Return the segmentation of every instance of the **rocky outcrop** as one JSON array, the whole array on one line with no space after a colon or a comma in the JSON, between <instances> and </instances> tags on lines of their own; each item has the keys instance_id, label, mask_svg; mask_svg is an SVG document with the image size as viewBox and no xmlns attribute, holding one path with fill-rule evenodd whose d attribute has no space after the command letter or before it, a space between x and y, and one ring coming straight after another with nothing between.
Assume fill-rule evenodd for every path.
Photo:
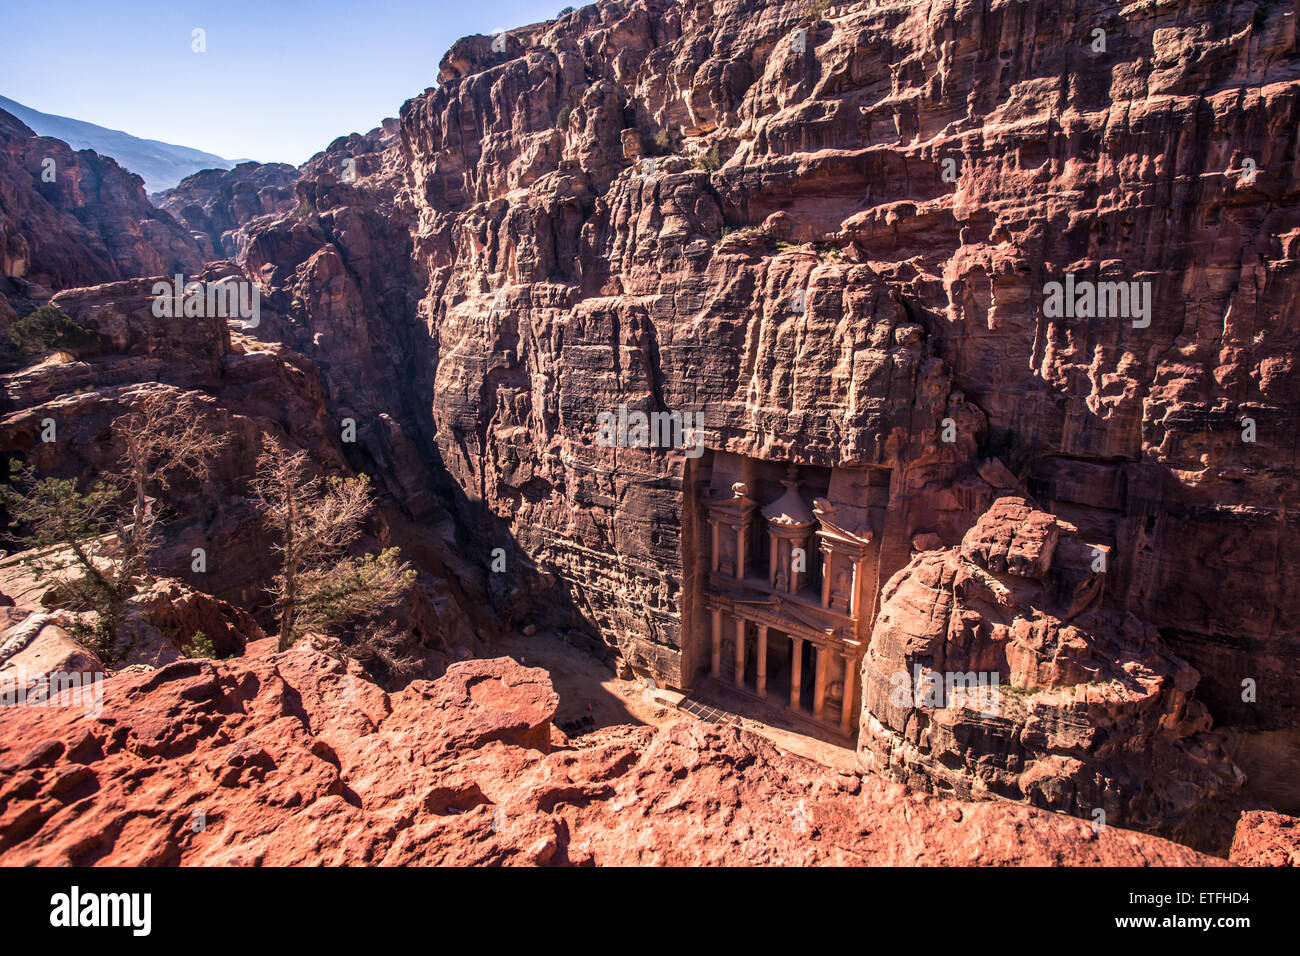
<instances>
[{"instance_id":1,"label":"rocky outcrop","mask_svg":"<svg viewBox=\"0 0 1300 956\"><path fill-rule=\"evenodd\" d=\"M157 569L219 597L250 606L261 599L275 559L266 547L260 519L245 498L263 433L270 432L289 444L307 450L323 469L345 469L337 424L328 418L317 370L311 362L281 345L251 343L220 318L155 317L153 280L141 279L61 292L52 302L99 337L99 353L81 360L49 359L1 376L5 396L0 418L0 456L21 458L41 474L87 481L118 468L123 448L118 419L148 394L164 394L197 403L206 425L226 439L205 484L180 476L171 488L164 547L157 556ZM206 571L192 572L192 550L204 548ZM47 420L54 423L53 441L42 440Z\"/></svg>"},{"instance_id":2,"label":"rocky outcrop","mask_svg":"<svg viewBox=\"0 0 1300 956\"><path fill-rule=\"evenodd\" d=\"M860 753L865 767L920 788L967 797L1006 797L1114 825L1150 830L1226 854L1245 776L1231 762L1224 742L1212 734L1208 710L1192 696L1200 675L1161 644L1154 628L1133 616L1101 609L1095 599L1105 583L1098 550L1083 545L1074 528L1016 498L1000 498L955 548L922 552L887 584L863 668L863 702Z\"/></svg>"},{"instance_id":3,"label":"rocky outcrop","mask_svg":"<svg viewBox=\"0 0 1300 956\"><path fill-rule=\"evenodd\" d=\"M366 134L341 137L306 163L296 187L297 205L291 216L248 223L242 266L262 286L271 314L255 334L260 341L279 341L309 357L320 368L331 414L339 421L352 419L357 437L345 450L353 467L375 476L378 486L411 517L434 524L447 518L434 486L437 467L430 402L431 376L437 362L436 346L416 312L423 276L411 253L409 206L399 191L401 171L394 120Z\"/></svg>"},{"instance_id":4,"label":"rocky outcrop","mask_svg":"<svg viewBox=\"0 0 1300 956\"><path fill-rule=\"evenodd\" d=\"M239 259L246 250L246 233L239 228L261 217L290 212L296 202L293 186L299 177L298 169L288 164L240 163L232 169L205 169L186 177L175 187L153 195L151 199L156 205L170 213L189 229L202 250L205 260Z\"/></svg>"},{"instance_id":5,"label":"rocky outcrop","mask_svg":"<svg viewBox=\"0 0 1300 956\"><path fill-rule=\"evenodd\" d=\"M502 547L515 571L489 577L498 608L528 616L565 613L594 624L633 666L670 685L690 684L705 662L688 598L702 557L689 503L698 474L681 453L596 447L596 415L618 408L705 413L708 449L817 466L870 465L889 470L888 506L873 530L880 552L875 592L909 562L918 536L954 547L1001 492L1027 496L1107 554L1106 584L1088 605L1120 661L1147 660L1150 640L1201 675L1194 694L1218 725L1238 729L1241 760L1297 731L1298 593L1285 583L1300 546L1289 503L1295 500L1297 244L1296 174L1285 149L1297 124L1295 5L1130 4L1024 2L816 5L799 2L614 0L506 36L462 40L442 63L441 85L406 103L400 114L404 197L412 203L415 263L427 276L421 310L438 351L430 398L440 459L464 497L460 510L481 567Z\"/></svg>"},{"instance_id":6,"label":"rocky outcrop","mask_svg":"<svg viewBox=\"0 0 1300 956\"><path fill-rule=\"evenodd\" d=\"M154 667L176 661L184 655L207 653L223 658L242 654L248 644L266 637L248 612L172 578L163 577L144 582L126 604L119 646L121 660L103 661L76 642L70 633L79 615L59 609L58 587L36 575L31 562L35 553L26 550L0 560L0 602L5 602L6 620L0 632L0 680L17 672L31 681L55 673L103 672L109 664L116 667L138 664Z\"/></svg>"},{"instance_id":7,"label":"rocky outcrop","mask_svg":"<svg viewBox=\"0 0 1300 956\"><path fill-rule=\"evenodd\" d=\"M421 681L388 695L339 662L303 644L284 654L225 662L187 661L107 680L98 717L69 706L0 708L0 861L8 865L589 864L804 864L1203 865L1217 861L1156 837L1110 828L1098 832L1081 822L1010 804L964 805L784 755L758 737L717 725L687 723L661 729L622 727L569 741L550 724L557 702L545 672L504 659L456 663L438 681Z\"/></svg>"},{"instance_id":8,"label":"rocky outcrop","mask_svg":"<svg viewBox=\"0 0 1300 956\"><path fill-rule=\"evenodd\" d=\"M167 663L200 630L219 656L237 653L258 633L256 624L224 602L261 614L267 606L266 590L277 569L277 555L268 545L266 529L248 494L263 435L270 434L289 447L305 450L319 474L353 474L343 423L332 411L317 365L279 342L253 340L242 322L216 317L161 317L154 314L154 279L139 279L59 292L52 302L98 338L95 353L78 360L57 355L0 376L0 458L18 457L44 475L89 482L119 467L123 446L120 418L150 394L197 405L205 427L225 439L203 483L178 475L167 492L160 545L151 568L161 579L133 599L128 662ZM454 654L477 646L478 633L461 608L470 605L442 562L446 545L420 539L405 512L390 499L381 500L359 546L372 550L398 543L414 560L421 574L405 603L381 620L365 622L364 646L380 637L429 676L439 674ZM0 593L32 592L38 605L44 589L0 577ZM236 276L231 266L216 264L199 277L213 281ZM271 305L262 304L258 325L284 321ZM375 674L382 677L390 661L377 659ZM42 440L52 421L54 441ZM202 549L203 560L196 571L195 550Z\"/></svg>"},{"instance_id":9,"label":"rocky outcrop","mask_svg":"<svg viewBox=\"0 0 1300 956\"><path fill-rule=\"evenodd\" d=\"M1238 823L1231 849L1230 861L1239 865L1284 867L1300 867L1300 819L1281 814L1258 811L1243 814Z\"/></svg>"},{"instance_id":10,"label":"rocky outcrop","mask_svg":"<svg viewBox=\"0 0 1300 956\"><path fill-rule=\"evenodd\" d=\"M188 233L166 212L154 208L145 195L141 178L120 168L115 161L88 150L74 151L61 140L38 136L10 114L0 111L0 273L11 285L3 291L26 309L32 302L42 302L59 290L149 275L194 274L202 268L203 254Z\"/></svg>"},{"instance_id":11,"label":"rocky outcrop","mask_svg":"<svg viewBox=\"0 0 1300 956\"><path fill-rule=\"evenodd\" d=\"M686 688L706 665L706 616L695 598L708 557L697 504L718 456L867 472L857 507L873 549L868 594L875 625L862 688L862 759L923 789L1023 799L1117 826L1147 826L1221 851L1242 802L1300 808L1300 780L1280 767L1298 745L1300 595L1286 579L1297 558L1295 438L1300 426L1296 171L1289 157L1300 108L1294 3L1052 4L1046 0L811 5L805 0L606 0L542 24L458 42L440 64L440 80L377 130L338 139L299 170L292 209L280 194L196 185L194 219L213 246L264 293L260 328L195 355L177 372L162 361L177 332L137 323L139 289L66 294L131 361L50 362L11 376L6 448L30 449L41 417L75 407L79 442L45 464L89 474L110 420L99 382L154 381L211 395L244 439L270 426L317 450L327 466L373 473L400 535L455 570L441 606L500 621L592 628L644 677ZM598 417L619 409L704 415L704 452L599 445ZM1003 711L891 702L889 678L915 669L998 674ZM255 543L221 487L197 514L240 560ZM581 859L573 841L542 825L536 858ZM367 851L384 859L441 838L433 825ZM989 802L961 812L995 815L1007 809Z\"/></svg>"}]
</instances>

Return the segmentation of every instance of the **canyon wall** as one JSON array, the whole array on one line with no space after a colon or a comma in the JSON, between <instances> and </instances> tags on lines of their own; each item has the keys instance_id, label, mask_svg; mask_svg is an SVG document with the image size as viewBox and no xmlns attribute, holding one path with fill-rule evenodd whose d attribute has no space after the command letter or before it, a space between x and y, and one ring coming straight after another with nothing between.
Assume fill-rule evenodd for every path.
<instances>
[{"instance_id":1,"label":"canyon wall","mask_svg":"<svg viewBox=\"0 0 1300 956\"><path fill-rule=\"evenodd\" d=\"M1297 594L1284 584L1300 553L1296 502L1298 163L1296 4L1007 0L848 3L610 0L535 26L458 41L442 60L437 83L372 132L339 138L292 176L261 168L190 181L167 200L198 240L163 212L155 257L132 239L133 275L169 274L201 250L258 283L267 312L220 373L269 361L305 368L291 394L320 387L299 424L335 465L374 474L385 503L455 580L471 616L590 629L644 677L685 689L706 666L708 634L697 596L709 556L697 509L721 454L822 469L869 466L888 478L884 507L861 501L874 541L871 647L861 673L861 762L873 771L940 792L1017 798L1226 850L1224 822L1253 801L1300 809ZM703 415L706 449L602 446L598 418L617 409ZM1005 712L897 701L895 676L919 671L997 674ZM8 160L23 201L5 200L6 274L33 276L14 227L38 176L20 143ZM139 290L64 293L84 314ZM28 376L10 408L31 407L46 387ZM73 285L110 281L87 259ZM345 418L358 426L355 444L336 438ZM72 281L43 266L51 290Z\"/></svg>"},{"instance_id":2,"label":"canyon wall","mask_svg":"<svg viewBox=\"0 0 1300 956\"><path fill-rule=\"evenodd\" d=\"M890 468L889 508L879 528L879 591L894 572L920 573L914 539L952 548L1000 496L1025 496L1072 527L1085 556L1104 555L1104 578L1087 591L1093 610L1120 616L1119 645L1137 648L1153 635L1218 725L1244 734L1227 741L1271 799L1293 803L1298 646L1295 593L1284 584L1300 543L1294 520L1296 417L1297 84L1295 4L966 2L826 4L644 1L587 6L552 23L459 42L443 61L439 85L402 108L400 136L415 224L413 254L429 277L420 309L438 349L432 399L438 452L473 513L496 521L474 544L485 567L492 548L517 546L556 602L595 624L636 668L676 687L690 684L704 659L690 585L703 557L689 514L695 466L681 451L597 446L596 416L616 408L704 413L709 449L822 467L854 463ZM863 756L890 772L927 781L928 759L906 757L918 721L870 709L870 690L890 677L867 663L864 719L880 723ZM1132 302L1046 308L1050 284L1122 282ZM982 744L966 743L947 756L967 779L988 775ZM1178 722L1174 677L1164 677L1152 719ZM984 658L1008 680L1012 669L995 647Z\"/></svg>"},{"instance_id":3,"label":"canyon wall","mask_svg":"<svg viewBox=\"0 0 1300 956\"><path fill-rule=\"evenodd\" d=\"M40 137L8 112L0 111L0 272L4 280L3 293L24 308L62 289L151 275L194 274L205 262L197 243L171 215L152 206L144 193L143 179L90 150L75 151L59 139Z\"/></svg>"}]
</instances>

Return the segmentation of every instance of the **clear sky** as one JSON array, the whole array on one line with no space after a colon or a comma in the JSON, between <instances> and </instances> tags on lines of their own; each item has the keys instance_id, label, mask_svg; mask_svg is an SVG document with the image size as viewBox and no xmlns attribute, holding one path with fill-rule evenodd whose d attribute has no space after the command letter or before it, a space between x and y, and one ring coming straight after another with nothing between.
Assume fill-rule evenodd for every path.
<instances>
[{"instance_id":1,"label":"clear sky","mask_svg":"<svg viewBox=\"0 0 1300 956\"><path fill-rule=\"evenodd\" d=\"M0 93L31 108L225 156L300 164L339 135L369 130L397 112L405 100L436 84L438 63L453 41L463 36L516 27L555 17L565 5L582 6L580 0L352 0L131 0L0 0L0 32L5 48L0 61ZM206 30L206 53L192 52L194 28Z\"/></svg>"}]
</instances>

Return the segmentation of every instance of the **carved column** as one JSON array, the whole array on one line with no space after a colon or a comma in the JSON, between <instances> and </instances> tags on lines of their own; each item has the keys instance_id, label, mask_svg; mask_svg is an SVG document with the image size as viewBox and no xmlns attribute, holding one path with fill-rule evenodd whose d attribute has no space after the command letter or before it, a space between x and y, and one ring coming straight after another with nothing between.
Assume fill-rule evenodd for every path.
<instances>
[{"instance_id":1,"label":"carved column","mask_svg":"<svg viewBox=\"0 0 1300 956\"><path fill-rule=\"evenodd\" d=\"M859 595L860 589L860 582L863 560L859 557L854 560L852 564L852 574L850 598L850 616L857 620L859 614L859 609L860 599Z\"/></svg>"},{"instance_id":2,"label":"carved column","mask_svg":"<svg viewBox=\"0 0 1300 956\"><path fill-rule=\"evenodd\" d=\"M775 588L779 557L778 538L774 535L769 533L770 548L769 569L769 586Z\"/></svg>"},{"instance_id":3,"label":"carved column","mask_svg":"<svg viewBox=\"0 0 1300 956\"><path fill-rule=\"evenodd\" d=\"M790 704L790 710L799 711L801 691L801 675L803 639L796 637L791 637L793 650Z\"/></svg>"},{"instance_id":4,"label":"carved column","mask_svg":"<svg viewBox=\"0 0 1300 956\"><path fill-rule=\"evenodd\" d=\"M831 585L833 568L833 552L830 548L823 546L821 550L823 556L822 579L822 604L823 608L830 608Z\"/></svg>"},{"instance_id":5,"label":"carved column","mask_svg":"<svg viewBox=\"0 0 1300 956\"><path fill-rule=\"evenodd\" d=\"M804 554L803 564L806 570L807 562L806 538L792 538L790 544L790 570L788 591L792 594L798 593L802 586L806 571L800 571L795 569L795 550L803 550Z\"/></svg>"},{"instance_id":6,"label":"carved column","mask_svg":"<svg viewBox=\"0 0 1300 956\"><path fill-rule=\"evenodd\" d=\"M819 644L815 644L815 683L813 708L814 706L814 717L819 720L823 719L824 711L824 701L826 685L826 672L827 656L824 648Z\"/></svg>"},{"instance_id":7,"label":"carved column","mask_svg":"<svg viewBox=\"0 0 1300 956\"><path fill-rule=\"evenodd\" d=\"M737 528L737 548L736 571L736 580L743 581L745 572L746 546L747 541L746 528L747 522L742 522L741 526Z\"/></svg>"},{"instance_id":8,"label":"carved column","mask_svg":"<svg viewBox=\"0 0 1300 956\"><path fill-rule=\"evenodd\" d=\"M768 625L758 624L757 629L757 691L760 697L767 698L766 681L767 641Z\"/></svg>"},{"instance_id":9,"label":"carved column","mask_svg":"<svg viewBox=\"0 0 1300 956\"><path fill-rule=\"evenodd\" d=\"M744 619L738 616L736 620L735 667L733 678L736 687L743 688L744 682L745 642L745 631L746 623Z\"/></svg>"},{"instance_id":10,"label":"carved column","mask_svg":"<svg viewBox=\"0 0 1300 956\"><path fill-rule=\"evenodd\" d=\"M711 570L715 573L719 570L719 546L720 542L718 521L715 519L710 519L711 532L712 554Z\"/></svg>"},{"instance_id":11,"label":"carved column","mask_svg":"<svg viewBox=\"0 0 1300 956\"><path fill-rule=\"evenodd\" d=\"M851 731L853 712L853 699L855 691L856 659L852 653L845 653L844 658L843 699L840 725L842 734L851 735Z\"/></svg>"},{"instance_id":12,"label":"carved column","mask_svg":"<svg viewBox=\"0 0 1300 956\"><path fill-rule=\"evenodd\" d=\"M713 608L712 613L712 626L711 630L712 644L711 676L717 679L720 675L722 639L722 608Z\"/></svg>"}]
</instances>

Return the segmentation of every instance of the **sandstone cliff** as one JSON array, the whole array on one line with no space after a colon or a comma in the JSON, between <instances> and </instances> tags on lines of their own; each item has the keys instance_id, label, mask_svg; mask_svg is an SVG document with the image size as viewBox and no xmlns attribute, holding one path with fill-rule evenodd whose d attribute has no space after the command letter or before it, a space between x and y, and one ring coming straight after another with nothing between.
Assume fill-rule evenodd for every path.
<instances>
[{"instance_id":1,"label":"sandstone cliff","mask_svg":"<svg viewBox=\"0 0 1300 956\"><path fill-rule=\"evenodd\" d=\"M261 164L249 162L240 164L231 169L205 169L186 177L175 187L150 196L155 205L169 212L188 228L202 250L205 260L235 258L241 254L239 228L257 218L291 210L296 200L292 188L299 175L296 168L288 164Z\"/></svg>"},{"instance_id":2,"label":"sandstone cliff","mask_svg":"<svg viewBox=\"0 0 1300 956\"><path fill-rule=\"evenodd\" d=\"M1 291L21 301L43 300L62 289L148 275L194 274L203 266L203 256L192 238L168 213L155 209L146 198L141 178L120 168L115 161L88 150L74 151L61 140L38 136L9 113L0 110L0 273L8 285Z\"/></svg>"},{"instance_id":3,"label":"sandstone cliff","mask_svg":"<svg viewBox=\"0 0 1300 956\"><path fill-rule=\"evenodd\" d=\"M707 670L708 620L700 598L709 561L699 502L731 479L725 457L873 477L840 489L873 541L860 698L865 766L918 787L970 796L1010 796L1117 825L1148 827L1222 851L1242 805L1300 809L1297 593L1285 580L1300 553L1295 452L1300 407L1295 144L1300 76L1295 3L1050 3L1045 0L819 3L802 0L608 0L505 35L462 39L443 59L437 82L374 132L340 138L298 171L291 206L279 186L192 184L183 217L228 264L260 284L268 313L233 358L184 373L220 401L232 365L263 420L319 451L325 465L375 473L395 518L409 526L485 627L542 623L590 628L642 676L685 689ZM997 673L1008 709L991 719L963 708L892 704L891 677L914 667ZM597 419L615 408L705 415L705 452L598 445ZM36 404L70 400L68 369L23 372L7 434L38 420ZM1052 284L1122 283L1122 310L1049 306ZM80 289L62 300L93 315L105 293ZM296 382L283 415L265 407L285 376ZM336 442L341 419L358 423L356 445ZM86 263L75 284L103 280Z\"/></svg>"},{"instance_id":4,"label":"sandstone cliff","mask_svg":"<svg viewBox=\"0 0 1300 956\"><path fill-rule=\"evenodd\" d=\"M1076 528L1089 553L1106 554L1105 586L1091 594L1095 613L1138 622L1115 636L1120 660L1151 636L1192 668L1195 697L1219 726L1237 727L1255 791L1295 806L1296 596L1284 581L1300 543L1287 503L1295 501L1296 313L1296 14L1293 3L1080 5L1065 10L1046 2L824 4L603 2L508 36L502 52L480 37L461 41L444 60L439 85L401 110L404 187L416 216L413 255L428 278L420 308L438 349L431 401L442 464L464 492L483 564L493 546L513 547L561 585L546 597L594 623L633 665L674 686L692 682L703 662L700 618L690 599L702 554L689 503L702 476L682 454L595 447L596 415L613 407L706 412L709 449L828 467L863 463L890 469L874 590L910 561L918 534L954 547L1000 493L1023 493ZM1149 288L1149 315L1049 315L1045 291L1067 275Z\"/></svg>"}]
</instances>

